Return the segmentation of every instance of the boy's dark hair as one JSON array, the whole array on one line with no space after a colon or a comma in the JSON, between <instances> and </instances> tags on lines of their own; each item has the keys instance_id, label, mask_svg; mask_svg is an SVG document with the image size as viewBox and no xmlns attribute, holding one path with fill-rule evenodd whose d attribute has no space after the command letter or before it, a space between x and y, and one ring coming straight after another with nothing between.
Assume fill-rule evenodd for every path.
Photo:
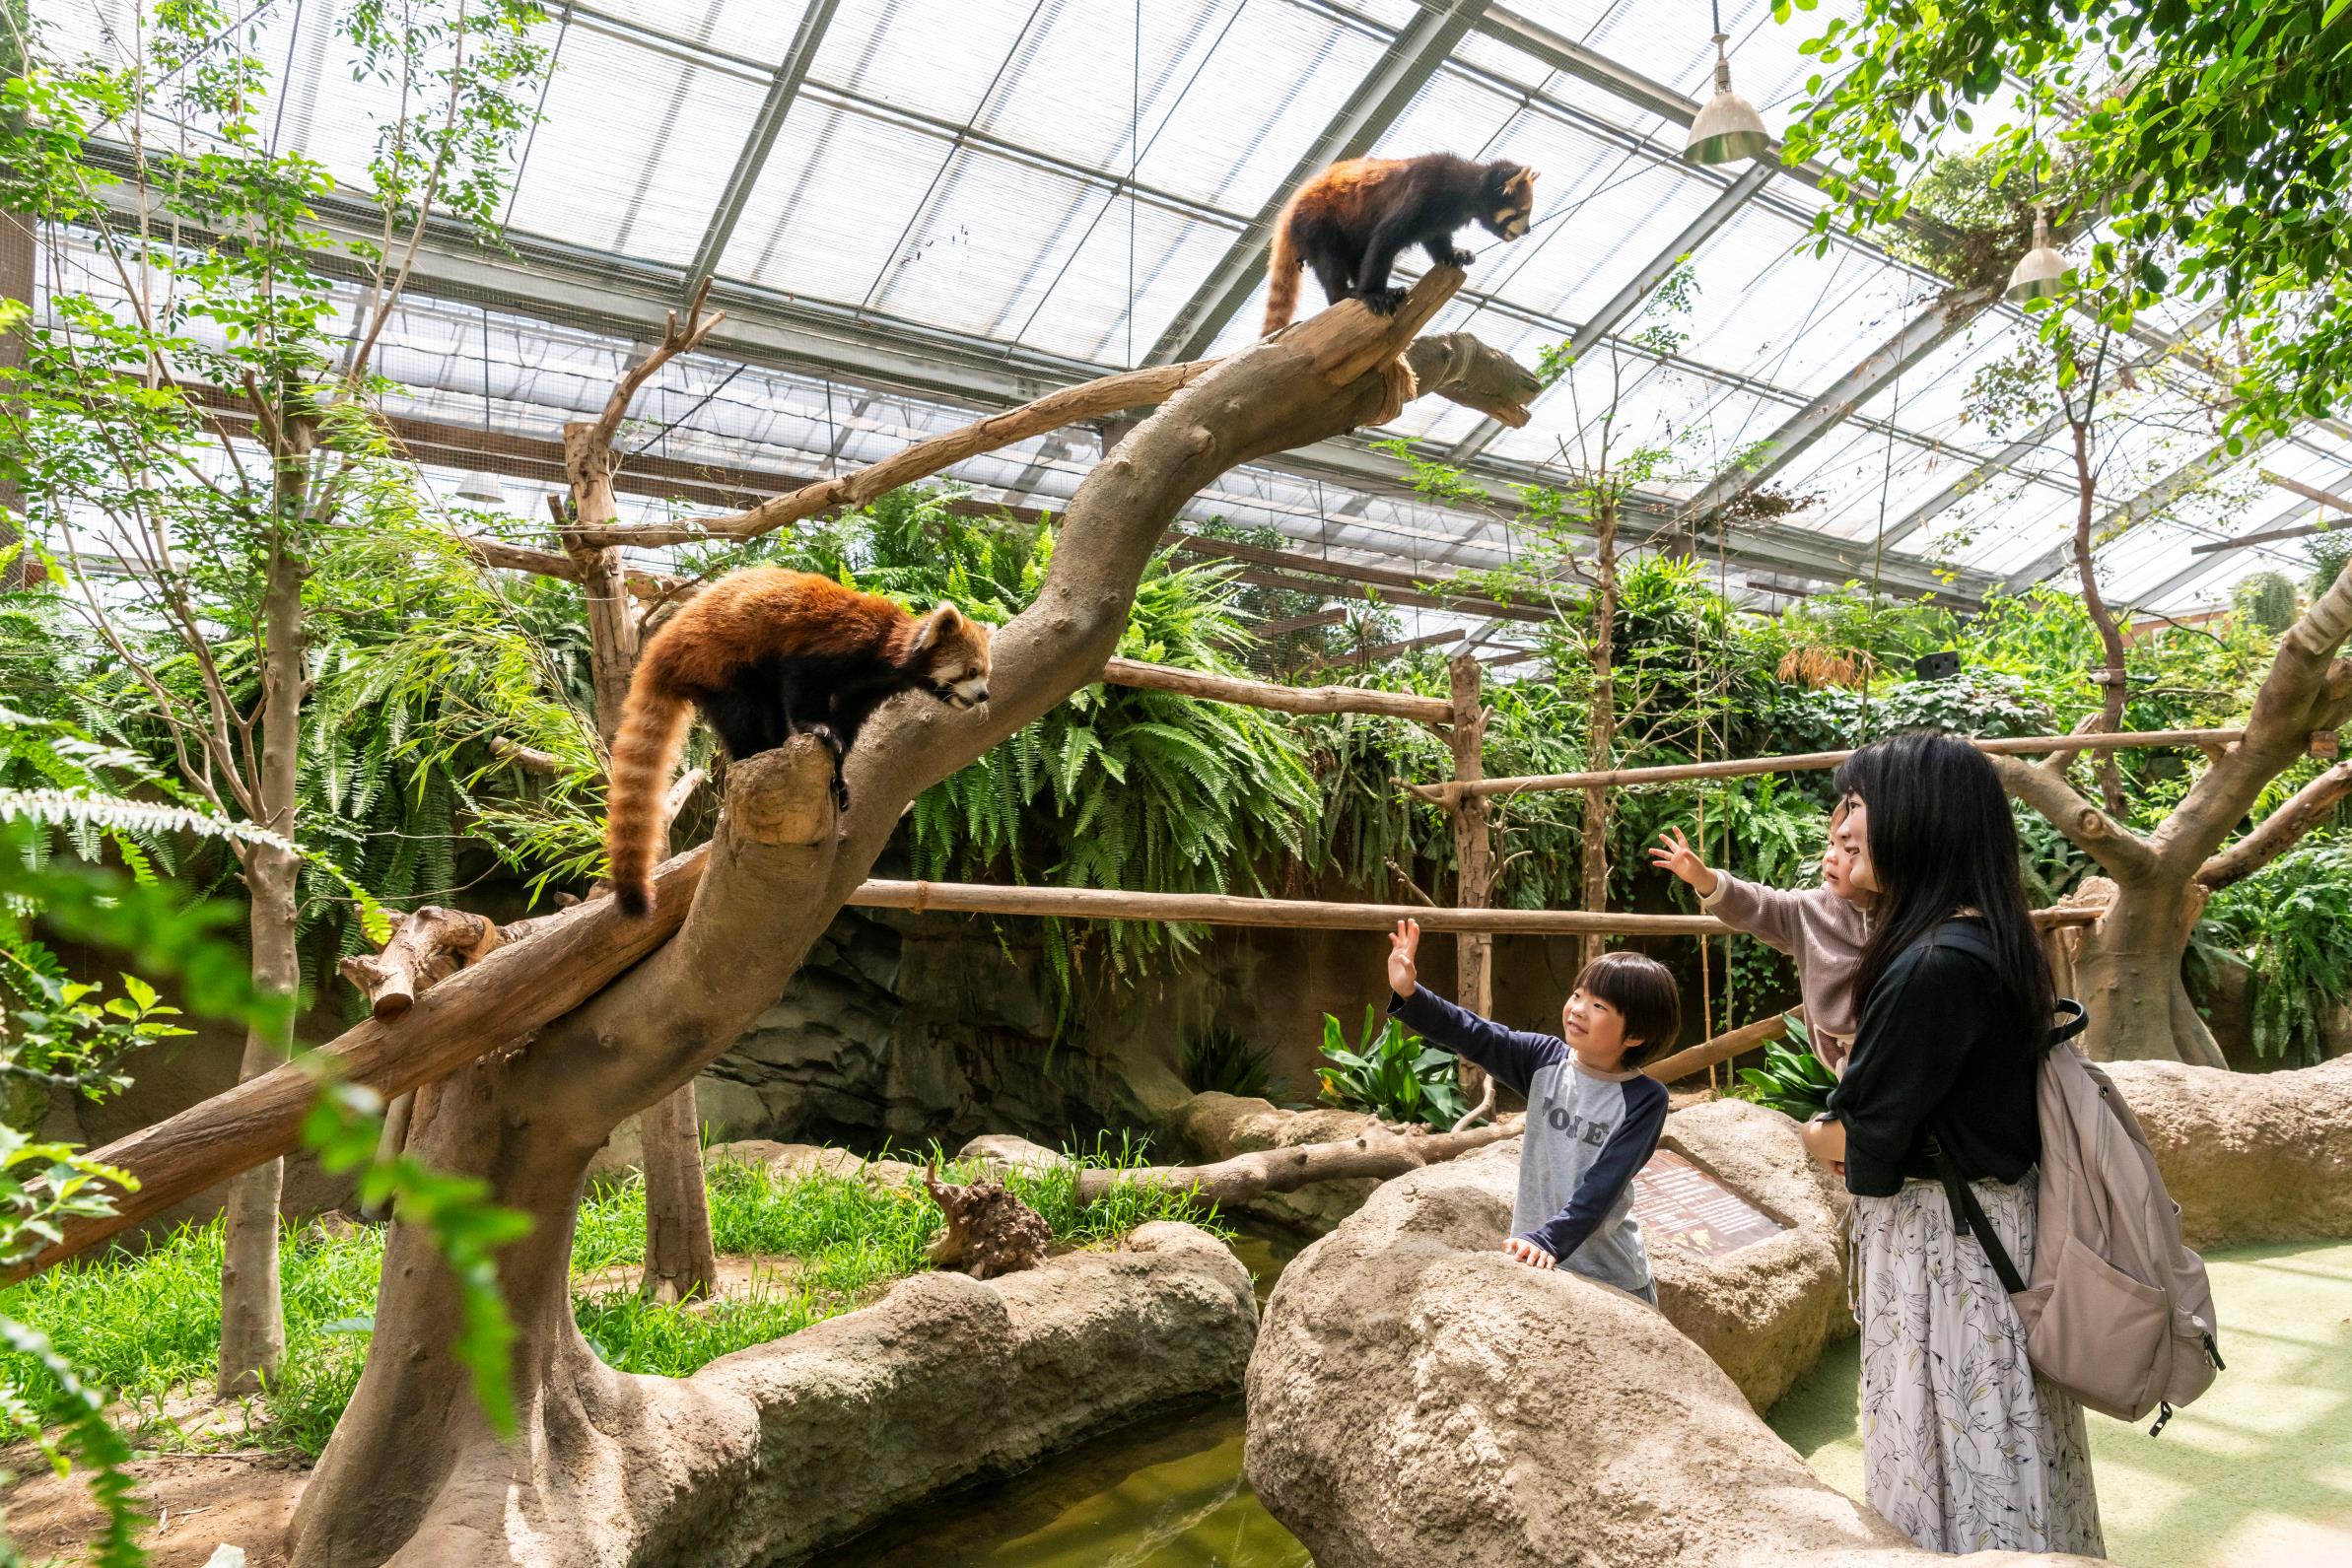
<instances>
[{"instance_id":1,"label":"boy's dark hair","mask_svg":"<svg viewBox=\"0 0 2352 1568\"><path fill-rule=\"evenodd\" d=\"M1625 1018L1625 1038L1630 1043L1620 1064L1625 1069L1640 1068L1673 1045L1681 1023L1679 989L1670 972L1658 961L1633 951L1605 952L1584 967L1574 986L1616 1009Z\"/></svg>"}]
</instances>

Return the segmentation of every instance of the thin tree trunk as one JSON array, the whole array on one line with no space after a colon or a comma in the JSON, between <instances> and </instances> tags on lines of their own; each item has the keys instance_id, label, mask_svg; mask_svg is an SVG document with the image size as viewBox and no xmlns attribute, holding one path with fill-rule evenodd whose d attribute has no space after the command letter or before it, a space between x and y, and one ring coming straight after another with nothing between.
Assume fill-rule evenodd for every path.
<instances>
[{"instance_id":1,"label":"thin tree trunk","mask_svg":"<svg viewBox=\"0 0 2352 1568\"><path fill-rule=\"evenodd\" d=\"M2085 1005L2089 1021L2081 1047L2092 1059L2179 1059L2195 1065L2226 1067L2228 1061L2186 992L2180 966L2185 945L2205 903L2206 890L2193 882L2184 887L2136 880L2121 883L2107 917L2075 937L2075 994Z\"/></svg>"},{"instance_id":2,"label":"thin tree trunk","mask_svg":"<svg viewBox=\"0 0 2352 1568\"><path fill-rule=\"evenodd\" d=\"M2100 590L2094 566L2092 529L2096 498L2095 478L2089 452L2089 419L2070 420L2073 452L2078 484L2078 511L2073 539L2073 551L2082 597L2105 649L2106 668L2097 675L2102 689L2103 729L2112 734L2122 731L2126 694L2124 680L2126 649L2116 619ZM2110 814L2120 819L2126 808L2120 777L2119 754L2110 750L2102 754L2098 766L2104 803Z\"/></svg>"},{"instance_id":3,"label":"thin tree trunk","mask_svg":"<svg viewBox=\"0 0 2352 1568\"><path fill-rule=\"evenodd\" d=\"M1617 602L1617 508L1614 500L1604 498L1596 510L1594 622L1591 656L1593 681L1588 726L1590 767L1607 768L1612 757L1617 724L1614 696L1614 619ZM1583 790L1583 898L1586 911L1597 912L1606 908L1608 885L1608 841L1613 797L1608 789L1596 787ZM1606 938L1595 933L1583 942L1583 961L1589 963L1605 949Z\"/></svg>"},{"instance_id":4,"label":"thin tree trunk","mask_svg":"<svg viewBox=\"0 0 2352 1568\"><path fill-rule=\"evenodd\" d=\"M718 1269L700 1155L700 1130L692 1081L685 1082L665 1102L638 1118L646 1205L644 1291L651 1298L670 1300L709 1295L716 1289ZM608 757L617 731L639 648L638 629L620 549L587 543L588 535L567 532L565 546L580 568L590 633L591 669L597 701L596 722ZM618 511L611 483L614 466L606 421L567 423L563 442L577 528L609 526Z\"/></svg>"},{"instance_id":5,"label":"thin tree trunk","mask_svg":"<svg viewBox=\"0 0 2352 1568\"><path fill-rule=\"evenodd\" d=\"M1486 718L1480 702L1482 667L1474 655L1462 652L1449 660L1451 723L1449 737L1456 782L1472 783L1484 778L1483 741ZM1451 806L1457 862L1457 907L1487 908L1491 896L1492 868L1489 810L1486 797L1472 795L1455 800ZM1485 1017L1492 1014L1491 934L1464 932L1457 935L1457 1004ZM1466 1058L1458 1058L1458 1079L1473 1105L1454 1130L1493 1111L1496 1091L1490 1076Z\"/></svg>"},{"instance_id":6,"label":"thin tree trunk","mask_svg":"<svg viewBox=\"0 0 2352 1568\"><path fill-rule=\"evenodd\" d=\"M288 841L295 836L302 702L305 695L303 589L307 566L291 530L303 513L310 432L302 422L292 422L289 438L296 449L277 454L277 517L270 539L264 597L264 655L260 769L257 784L261 825ZM278 1247L283 1159L248 1170L230 1185L225 1228L219 1392L224 1398L254 1393L278 1372L285 1346ZM244 868L248 891L252 981L263 993L293 996L300 987L296 935L298 856L270 844L249 847ZM290 1012L285 1033L248 1032L241 1065L241 1083L283 1063L292 1045Z\"/></svg>"}]
</instances>

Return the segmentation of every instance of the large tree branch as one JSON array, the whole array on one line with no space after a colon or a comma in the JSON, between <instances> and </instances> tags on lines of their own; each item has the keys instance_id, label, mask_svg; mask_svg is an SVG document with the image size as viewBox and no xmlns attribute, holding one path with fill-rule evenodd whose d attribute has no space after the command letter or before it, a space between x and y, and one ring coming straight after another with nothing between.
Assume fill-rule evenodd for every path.
<instances>
[{"instance_id":1,"label":"large tree branch","mask_svg":"<svg viewBox=\"0 0 2352 1568\"><path fill-rule=\"evenodd\" d=\"M959 713L919 694L898 698L874 716L845 765L852 801L837 838L814 856L758 868L774 874L710 879L676 937L595 1000L542 1032L528 1063L542 1093L597 1123L649 1104L690 1078L771 1004L811 944L867 874L911 799L1097 678L1118 645L1141 575L1180 506L1226 469L1393 416L1418 379L1399 356L1463 280L1460 270L1440 267L1424 277L1394 316L1382 319L1351 301L1216 365L1146 418L1078 487L1036 600L994 636L990 703ZM1433 363L1431 391L1448 382L1448 367Z\"/></svg>"},{"instance_id":2,"label":"large tree branch","mask_svg":"<svg viewBox=\"0 0 2352 1568\"><path fill-rule=\"evenodd\" d=\"M2235 845L2205 860L2195 879L2211 890L2221 889L2255 873L2280 856L2334 811L2338 803L2352 791L2352 760L2345 760L2319 774Z\"/></svg>"},{"instance_id":3,"label":"large tree branch","mask_svg":"<svg viewBox=\"0 0 2352 1568\"><path fill-rule=\"evenodd\" d=\"M2157 857L2148 846L2071 786L2061 774L2013 756L1988 755L2007 791L2040 813L2120 882L2143 878L2156 869Z\"/></svg>"}]
</instances>

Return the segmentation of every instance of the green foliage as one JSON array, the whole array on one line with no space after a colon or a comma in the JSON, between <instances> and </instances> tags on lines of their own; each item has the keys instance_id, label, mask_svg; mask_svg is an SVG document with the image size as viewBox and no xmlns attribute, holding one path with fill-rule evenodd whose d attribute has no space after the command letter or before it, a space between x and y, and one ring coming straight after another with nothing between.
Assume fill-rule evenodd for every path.
<instances>
[{"instance_id":1,"label":"green foliage","mask_svg":"<svg viewBox=\"0 0 2352 1568\"><path fill-rule=\"evenodd\" d=\"M786 1259L775 1286L744 1297L682 1306L648 1304L622 1275L644 1258L644 1190L638 1181L591 1196L582 1206L572 1259L575 1318L599 1356L622 1371L681 1376L729 1351L782 1336L868 1302L893 1281L928 1267L923 1249L941 1224L940 1213L917 1181L894 1186L824 1174L779 1179L753 1167L724 1162L708 1178L715 1243L722 1254ZM148 1417L141 1442L166 1446L173 1440L157 1407L173 1390L203 1384L216 1372L223 1227L219 1220L182 1227L138 1257L115 1253L66 1265L0 1291L0 1311L48 1337L66 1366L114 1389ZM313 1226L288 1231L282 1251L288 1342L284 1371L254 1403L252 1435L226 1440L317 1455L361 1375L382 1263L383 1232L376 1228L328 1231ZM1058 1246L1101 1245L1151 1219L1185 1218L1222 1234L1213 1212L1180 1193L1122 1188L1081 1209L1071 1171L1009 1173L1005 1179L1046 1220ZM59 1419L72 1412L73 1397L48 1366L12 1341L0 1375L22 1390L38 1418ZM1079 1154L1083 1165L1120 1168L1146 1163L1141 1147ZM979 1167L949 1164L943 1179L969 1181Z\"/></svg>"},{"instance_id":2,"label":"green foliage","mask_svg":"<svg viewBox=\"0 0 2352 1568\"><path fill-rule=\"evenodd\" d=\"M1274 1092L1269 1078L1270 1049L1255 1046L1242 1032L1229 1026L1212 1024L1193 1034L1184 1045L1180 1068L1185 1083L1197 1093L1219 1092L1241 1097L1267 1098Z\"/></svg>"},{"instance_id":3,"label":"green foliage","mask_svg":"<svg viewBox=\"0 0 2352 1568\"><path fill-rule=\"evenodd\" d=\"M1801 1122L1810 1120L1826 1110L1828 1095L1837 1082L1836 1076L1812 1051L1809 1032L1800 1018L1786 1018L1790 1045L1768 1044L1764 1066L1741 1068L1739 1078L1749 1093L1745 1096Z\"/></svg>"},{"instance_id":4,"label":"green foliage","mask_svg":"<svg viewBox=\"0 0 2352 1568\"><path fill-rule=\"evenodd\" d=\"M2242 5L2169 6L2129 0L1936 5L1920 0L1865 0L1856 13L1830 18L1801 49L1821 63L1786 138L1790 159L1817 158L1844 172L1827 184L1835 200L1815 221L1824 247L1838 220L1889 228L1926 194L1946 136L1982 138L1976 160L2003 194L2025 185L2054 202L2060 216L2097 214L2102 236L2076 266L2075 290L2118 328L2159 299L2218 300L2245 355L2235 376L2227 428L2249 433L2338 411L2352 395L2352 230L2345 193L2352 188L2352 126L2338 110L2352 99L2352 7L2338 1L2257 0ZM1979 131L1974 114L1994 115L2015 102L2024 111ZM1781 21L1814 0L1774 0ZM2043 308L2038 317L2052 326L2067 312Z\"/></svg>"},{"instance_id":5,"label":"green foliage","mask_svg":"<svg viewBox=\"0 0 2352 1568\"><path fill-rule=\"evenodd\" d=\"M2323 1056L2322 1018L2327 1007L2352 997L2352 842L2329 840L2299 846L2258 872L2213 895L2197 932L2197 943L2223 949L2248 966L2250 973L2253 1045L2258 1055L2280 1057L2288 1066L2316 1065Z\"/></svg>"},{"instance_id":6,"label":"green foliage","mask_svg":"<svg viewBox=\"0 0 2352 1568\"><path fill-rule=\"evenodd\" d=\"M1325 1014L1322 1054L1327 1064L1320 1073L1324 1099L1345 1109L1371 1113L1390 1123L1421 1123L1440 1130L1448 1129L1469 1110L1459 1088L1454 1055L1423 1044L1393 1018L1382 1019L1375 1006L1368 1003L1356 1047L1349 1049L1338 1018Z\"/></svg>"},{"instance_id":7,"label":"green foliage","mask_svg":"<svg viewBox=\"0 0 2352 1568\"><path fill-rule=\"evenodd\" d=\"M2307 581L2307 589L2314 600L2324 595L2341 575L2347 563L2352 561L2352 529L2340 532L2326 531L2313 537L2306 546L2306 554L2311 564L2311 574Z\"/></svg>"},{"instance_id":8,"label":"green foliage","mask_svg":"<svg viewBox=\"0 0 2352 1568\"><path fill-rule=\"evenodd\" d=\"M2285 632L2298 615L2298 599L2295 584L2284 573L2266 571L2253 574L2240 580L2232 590L2232 603L2237 612L2262 631L2274 635Z\"/></svg>"}]
</instances>

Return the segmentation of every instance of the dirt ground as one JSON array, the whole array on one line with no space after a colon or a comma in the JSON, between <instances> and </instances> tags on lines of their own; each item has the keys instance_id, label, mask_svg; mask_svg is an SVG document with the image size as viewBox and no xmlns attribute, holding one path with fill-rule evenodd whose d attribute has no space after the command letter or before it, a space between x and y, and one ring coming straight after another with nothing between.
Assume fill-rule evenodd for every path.
<instances>
[{"instance_id":1,"label":"dirt ground","mask_svg":"<svg viewBox=\"0 0 2352 1568\"><path fill-rule=\"evenodd\" d=\"M224 1541L244 1547L248 1568L284 1568L282 1540L310 1467L299 1459L250 1451L219 1453L175 1453L135 1461L128 1468L138 1481L137 1497L156 1522L144 1537L155 1568L199 1568ZM53 1557L76 1563L101 1527L101 1514L92 1502L82 1469L60 1478L44 1466L30 1469L21 1459L13 1467L26 1477L6 1495L7 1528L17 1546L34 1562Z\"/></svg>"}]
</instances>

